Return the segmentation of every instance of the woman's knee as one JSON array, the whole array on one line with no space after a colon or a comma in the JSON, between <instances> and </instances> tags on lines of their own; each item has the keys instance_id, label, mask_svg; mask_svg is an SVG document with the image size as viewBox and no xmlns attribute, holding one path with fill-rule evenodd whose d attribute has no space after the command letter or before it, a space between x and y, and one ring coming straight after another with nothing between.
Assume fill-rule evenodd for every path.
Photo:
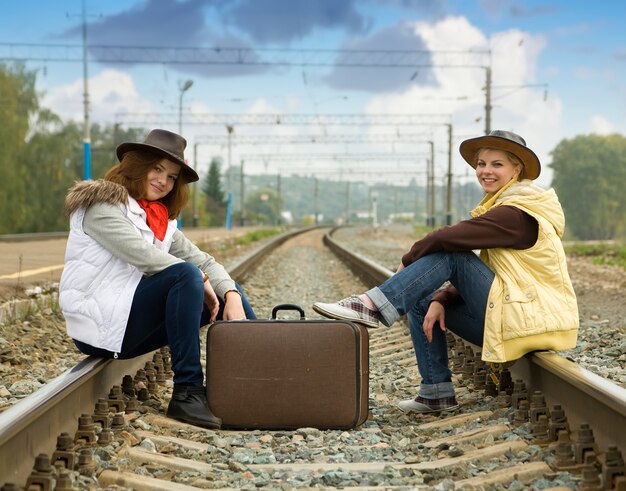
<instances>
[{"instance_id":1,"label":"woman's knee","mask_svg":"<svg viewBox=\"0 0 626 491\"><path fill-rule=\"evenodd\" d=\"M202 273L198 267L188 262L174 264L163 271L168 271L176 276L178 281L186 282L191 284L202 290L203 288Z\"/></svg>"},{"instance_id":2,"label":"woman's knee","mask_svg":"<svg viewBox=\"0 0 626 491\"><path fill-rule=\"evenodd\" d=\"M165 271L169 271L181 277L188 277L193 279L202 278L202 274L199 268L191 263L187 262L181 262L168 267Z\"/></svg>"},{"instance_id":3,"label":"woman's knee","mask_svg":"<svg viewBox=\"0 0 626 491\"><path fill-rule=\"evenodd\" d=\"M410 311L411 315L419 317L423 319L427 313L431 298L430 294L428 297L423 299L419 301L414 305Z\"/></svg>"}]
</instances>

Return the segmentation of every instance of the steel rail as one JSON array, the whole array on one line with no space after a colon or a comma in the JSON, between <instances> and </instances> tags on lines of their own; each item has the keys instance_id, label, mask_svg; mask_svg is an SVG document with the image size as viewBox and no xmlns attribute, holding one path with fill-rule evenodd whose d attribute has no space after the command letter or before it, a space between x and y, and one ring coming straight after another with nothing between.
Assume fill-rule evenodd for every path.
<instances>
[{"instance_id":1,"label":"steel rail","mask_svg":"<svg viewBox=\"0 0 626 491\"><path fill-rule=\"evenodd\" d=\"M78 416L92 413L97 399L107 396L111 386L119 383L124 375L144 366L145 362L151 358L151 354L133 360L117 361L87 358L77 366L0 415L0 482L25 482L35 459L41 452L50 455L56 444L56 439L61 432L74 433ZM530 390L541 390L549 404L558 403L565 409L571 427L575 432L577 423L588 422L592 424L596 441L600 448L626 441L626 391L559 356L549 352L535 352L521 359L512 367L513 377L524 379ZM363 256L352 252L332 239L333 230L324 237L324 242L368 284L379 284L392 275L391 271ZM236 281L244 279L250 269L258 266L260 257L267 254L291 237L311 229L302 229L279 236L253 253L245 257L228 270Z\"/></svg>"},{"instance_id":2,"label":"steel rail","mask_svg":"<svg viewBox=\"0 0 626 491\"><path fill-rule=\"evenodd\" d=\"M515 362L510 369L513 379L523 379L531 396L534 391L541 391L549 405L560 404L566 412L570 428L575 431L582 423L589 423L592 427L596 443L603 449L611 445L623 445L626 440L626 389L583 368L554 352L546 351L537 351L528 354ZM332 236L336 229L332 229L324 238L324 242L339 257L368 285L374 286L383 282L394 273L365 257L351 251L334 240Z\"/></svg>"},{"instance_id":3,"label":"steel rail","mask_svg":"<svg viewBox=\"0 0 626 491\"><path fill-rule=\"evenodd\" d=\"M130 360L116 360L87 357L73 368L48 383L42 388L0 414L0 484L9 482L18 483L25 483L33 468L33 463L38 455L43 453L51 456L56 446L57 438L63 431L71 435L75 434L78 418L83 414L93 414L95 403L101 398L107 398L111 387L120 384L125 374L133 374L153 358L153 352ZM235 263L227 269L235 281L240 282L259 264L259 260L293 236L306 232L312 228L305 228L283 233Z\"/></svg>"}]
</instances>

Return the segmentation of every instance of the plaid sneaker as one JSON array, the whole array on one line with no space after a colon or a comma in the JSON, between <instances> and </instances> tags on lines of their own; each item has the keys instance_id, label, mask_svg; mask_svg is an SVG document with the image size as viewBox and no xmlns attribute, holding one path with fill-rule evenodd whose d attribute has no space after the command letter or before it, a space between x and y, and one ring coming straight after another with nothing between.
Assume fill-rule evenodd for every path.
<instances>
[{"instance_id":1,"label":"plaid sneaker","mask_svg":"<svg viewBox=\"0 0 626 491\"><path fill-rule=\"evenodd\" d=\"M428 413L444 411L451 411L459 408L459 405L456 400L455 396L436 399L428 399L418 396L415 399L399 401L398 405L399 409L405 413L415 412L420 413Z\"/></svg>"},{"instance_id":2,"label":"plaid sneaker","mask_svg":"<svg viewBox=\"0 0 626 491\"><path fill-rule=\"evenodd\" d=\"M351 296L334 303L315 303L312 307L314 311L326 317L333 319L352 321L371 328L378 328L380 320L380 313L365 306L358 296Z\"/></svg>"}]
</instances>

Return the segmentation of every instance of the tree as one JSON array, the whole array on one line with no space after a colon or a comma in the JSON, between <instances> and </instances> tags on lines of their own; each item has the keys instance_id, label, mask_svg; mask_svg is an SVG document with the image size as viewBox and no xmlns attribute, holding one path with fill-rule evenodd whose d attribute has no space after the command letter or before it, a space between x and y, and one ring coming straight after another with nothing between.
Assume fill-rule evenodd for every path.
<instances>
[{"instance_id":1,"label":"tree","mask_svg":"<svg viewBox=\"0 0 626 491\"><path fill-rule=\"evenodd\" d=\"M274 225L279 224L280 209L282 211L282 202L279 198L274 190L268 189L262 189L252 193L247 197L245 205L245 219L247 224Z\"/></svg>"},{"instance_id":2,"label":"tree","mask_svg":"<svg viewBox=\"0 0 626 491\"><path fill-rule=\"evenodd\" d=\"M208 174L203 185L202 190L205 195L205 209L209 214L209 221L208 225L213 226L220 226L225 223L226 213L226 203L222 186L220 172L222 161L220 157L214 157L211 161Z\"/></svg>"},{"instance_id":3,"label":"tree","mask_svg":"<svg viewBox=\"0 0 626 491\"><path fill-rule=\"evenodd\" d=\"M623 210L626 206L626 194L622 191L626 180L626 137L616 134L607 136L593 135L578 136L570 140L562 140L551 153L553 160L550 166L554 169L553 185L558 194L566 216L568 229L575 238L582 240L596 240L624 238L626 230L626 215Z\"/></svg>"},{"instance_id":4,"label":"tree","mask_svg":"<svg viewBox=\"0 0 626 491\"><path fill-rule=\"evenodd\" d=\"M32 172L27 163L22 160L21 153L27 141L29 128L29 121L36 113L38 109L38 100L35 88L35 72L27 70L20 64L9 67L0 64L0 173L2 177L0 184L0 233L15 233L20 231L22 221L26 219L31 212L28 206L28 182L22 177Z\"/></svg>"},{"instance_id":5,"label":"tree","mask_svg":"<svg viewBox=\"0 0 626 491\"><path fill-rule=\"evenodd\" d=\"M32 136L21 152L21 157L24 162L29 162L22 179L28 183L28 190L27 215L21 219L15 232L38 232L66 230L68 226L64 213L64 199L68 189L81 175L78 163L82 162L81 128L75 123L64 125L58 117L49 111L39 111L38 122L31 127Z\"/></svg>"}]
</instances>

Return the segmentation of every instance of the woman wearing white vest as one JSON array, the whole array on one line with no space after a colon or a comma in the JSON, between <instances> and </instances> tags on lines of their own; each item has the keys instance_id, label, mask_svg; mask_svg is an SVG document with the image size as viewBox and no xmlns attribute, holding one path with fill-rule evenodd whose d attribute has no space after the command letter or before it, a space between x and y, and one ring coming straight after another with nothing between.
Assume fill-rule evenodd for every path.
<instances>
[{"instance_id":1,"label":"woman wearing white vest","mask_svg":"<svg viewBox=\"0 0 626 491\"><path fill-rule=\"evenodd\" d=\"M554 190L543 190L532 182L541 172L539 159L520 136L510 132L497 130L488 135L466 140L460 144L460 154L476 171L476 176L486 195L471 213L472 218L435 231L415 243L403 257L397 272L383 284L357 296L350 296L336 303L314 303L313 309L326 317L354 321L370 327L378 327L380 322L389 327L403 315L407 315L421 379L419 394L415 399L399 402L399 408L405 412L431 412L458 408L448 363L446 329L477 345L482 346L482 360L499 363L514 360L533 350L563 350L575 347L579 322L576 298L568 272L561 240L564 230L564 214ZM475 254L473 250L480 250L480 257Z\"/></svg>"},{"instance_id":2,"label":"woman wearing white vest","mask_svg":"<svg viewBox=\"0 0 626 491\"><path fill-rule=\"evenodd\" d=\"M220 428L221 420L213 415L208 406L200 357L199 328L217 319L234 320L256 317L247 300L223 267L213 257L197 248L177 227L177 218L189 198L188 183L198 181L198 175L184 160L186 141L181 135L155 128L142 143L128 142L118 145L117 154L120 162L108 171L103 180L78 182L68 193L65 204L70 223L64 270L61 278L59 302L66 321L67 331L82 353L107 358L133 358L169 344L174 375L174 391L166 413L170 417L208 428Z\"/></svg>"}]
</instances>

